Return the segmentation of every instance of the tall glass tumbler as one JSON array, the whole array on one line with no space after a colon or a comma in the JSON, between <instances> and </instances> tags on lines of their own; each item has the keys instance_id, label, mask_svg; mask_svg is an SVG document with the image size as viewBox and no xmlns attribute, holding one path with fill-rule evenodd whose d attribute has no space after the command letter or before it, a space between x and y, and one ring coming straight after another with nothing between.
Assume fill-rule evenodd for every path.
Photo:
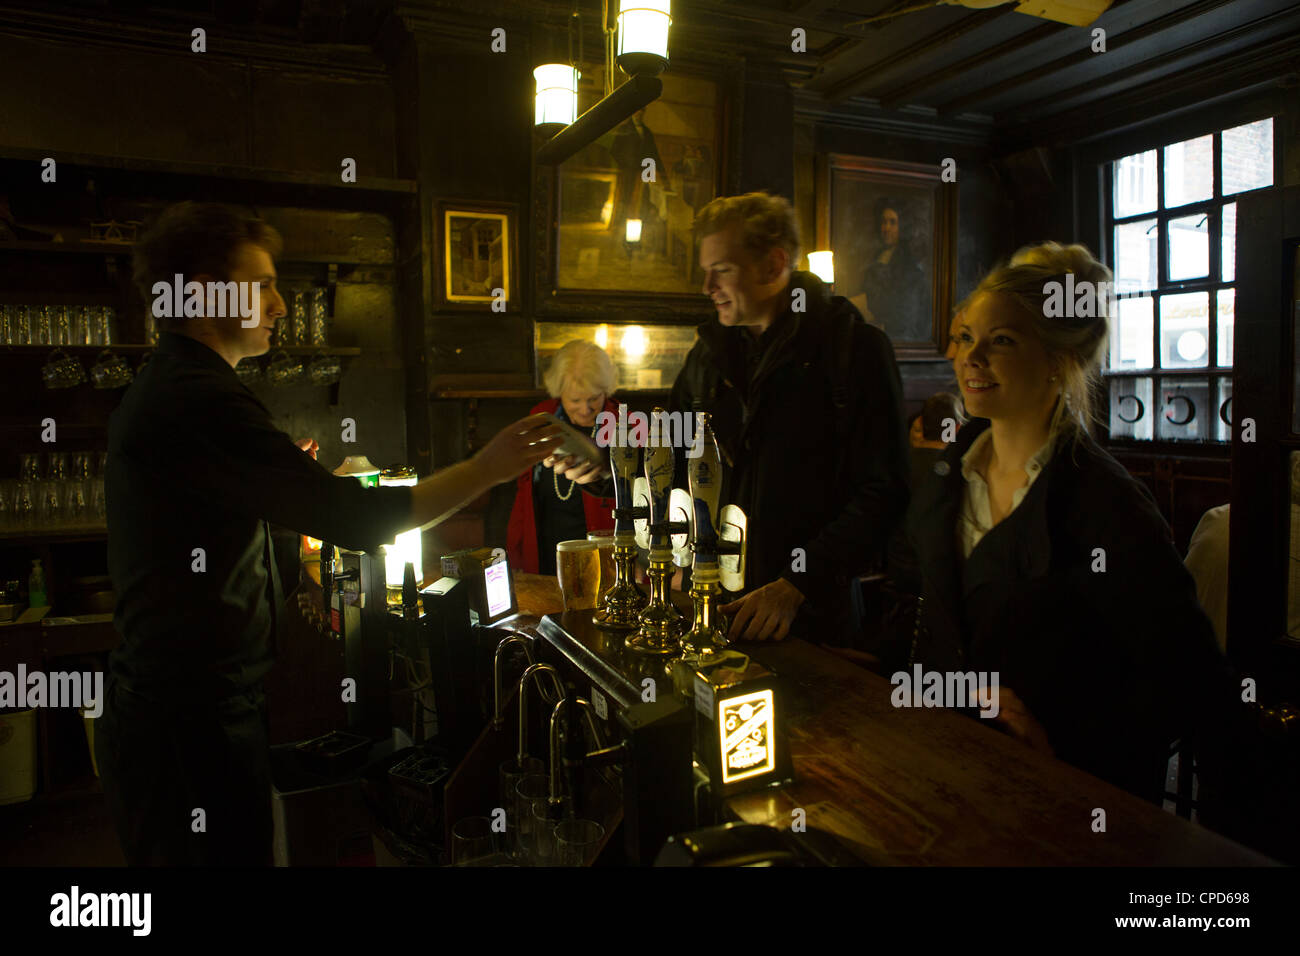
<instances>
[{"instance_id":1,"label":"tall glass tumbler","mask_svg":"<svg viewBox=\"0 0 1300 956\"><path fill-rule=\"evenodd\" d=\"M519 828L518 837L525 862L536 862L537 824L534 810L540 804L544 809L549 796L549 777L544 774L531 774L523 777L516 786L516 801L514 817Z\"/></svg>"},{"instance_id":2,"label":"tall glass tumbler","mask_svg":"<svg viewBox=\"0 0 1300 956\"><path fill-rule=\"evenodd\" d=\"M61 526L63 519L63 510L62 493L64 482L60 481L46 481L41 483L40 488L39 526L44 529L53 529Z\"/></svg>"},{"instance_id":3,"label":"tall glass tumbler","mask_svg":"<svg viewBox=\"0 0 1300 956\"><path fill-rule=\"evenodd\" d=\"M89 309L85 307L72 307L67 310L70 324L70 345L90 345L90 324Z\"/></svg>"},{"instance_id":4,"label":"tall glass tumbler","mask_svg":"<svg viewBox=\"0 0 1300 956\"><path fill-rule=\"evenodd\" d=\"M86 309L90 345L105 345L107 336L105 325L105 310L101 306Z\"/></svg>"},{"instance_id":5,"label":"tall glass tumbler","mask_svg":"<svg viewBox=\"0 0 1300 956\"><path fill-rule=\"evenodd\" d=\"M53 309L53 345L64 346L75 344L72 340L71 315L72 309L60 306Z\"/></svg>"},{"instance_id":6,"label":"tall glass tumbler","mask_svg":"<svg viewBox=\"0 0 1300 956\"><path fill-rule=\"evenodd\" d=\"M21 456L20 463L20 480L26 482L32 482L39 481L41 477L40 457L39 453L29 453Z\"/></svg>"},{"instance_id":7,"label":"tall glass tumbler","mask_svg":"<svg viewBox=\"0 0 1300 956\"><path fill-rule=\"evenodd\" d=\"M526 757L521 765L517 758L512 758L500 764L499 771L501 807L507 812L506 851L517 860L522 860L525 852L520 840L520 821L516 812L516 787L523 778L530 775L542 775L545 767L542 761L535 757Z\"/></svg>"},{"instance_id":8,"label":"tall glass tumbler","mask_svg":"<svg viewBox=\"0 0 1300 956\"><path fill-rule=\"evenodd\" d=\"M88 511L85 492L85 486L83 480L71 479L63 483L63 520L70 526L81 526L88 523Z\"/></svg>"},{"instance_id":9,"label":"tall glass tumbler","mask_svg":"<svg viewBox=\"0 0 1300 956\"><path fill-rule=\"evenodd\" d=\"M92 479L92 488L90 510L94 523L100 525L105 525L107 512L106 505L105 483L102 478Z\"/></svg>"},{"instance_id":10,"label":"tall glass tumbler","mask_svg":"<svg viewBox=\"0 0 1300 956\"><path fill-rule=\"evenodd\" d=\"M327 290L323 288L313 288L311 291L309 325L310 345L318 347L327 346Z\"/></svg>"},{"instance_id":11,"label":"tall glass tumbler","mask_svg":"<svg viewBox=\"0 0 1300 956\"><path fill-rule=\"evenodd\" d=\"M0 345L15 345L16 307L0 305Z\"/></svg>"},{"instance_id":12,"label":"tall glass tumbler","mask_svg":"<svg viewBox=\"0 0 1300 956\"><path fill-rule=\"evenodd\" d=\"M33 482L20 481L15 489L12 506L13 512L11 520L15 529L28 530L34 528L36 521L36 501Z\"/></svg>"},{"instance_id":13,"label":"tall glass tumbler","mask_svg":"<svg viewBox=\"0 0 1300 956\"><path fill-rule=\"evenodd\" d=\"M616 574L616 565L614 559L614 530L602 530L588 533L588 540L596 543L600 556L600 582L596 593L602 596L614 585Z\"/></svg>"},{"instance_id":14,"label":"tall glass tumbler","mask_svg":"<svg viewBox=\"0 0 1300 956\"><path fill-rule=\"evenodd\" d=\"M35 344L45 346L53 343L54 308L49 306L38 307L36 315L36 325L33 336Z\"/></svg>"},{"instance_id":15,"label":"tall glass tumbler","mask_svg":"<svg viewBox=\"0 0 1300 956\"><path fill-rule=\"evenodd\" d=\"M285 346L298 346L308 344L309 333L308 322L308 305L305 290L294 290L291 297L289 315L282 320L283 334L281 344Z\"/></svg>"},{"instance_id":16,"label":"tall glass tumbler","mask_svg":"<svg viewBox=\"0 0 1300 956\"><path fill-rule=\"evenodd\" d=\"M35 319L34 310L28 306L19 306L14 309L13 319L14 323L14 345L30 345L37 344L34 340L34 327Z\"/></svg>"}]
</instances>

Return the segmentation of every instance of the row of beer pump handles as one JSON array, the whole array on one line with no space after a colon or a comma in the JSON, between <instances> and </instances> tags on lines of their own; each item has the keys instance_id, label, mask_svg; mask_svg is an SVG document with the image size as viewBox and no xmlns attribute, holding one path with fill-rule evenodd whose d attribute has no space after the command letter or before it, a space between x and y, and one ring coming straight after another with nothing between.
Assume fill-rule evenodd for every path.
<instances>
[{"instance_id":1,"label":"row of beer pump handles","mask_svg":"<svg viewBox=\"0 0 1300 956\"><path fill-rule=\"evenodd\" d=\"M727 645L725 624L716 608L723 588L735 592L743 588L747 522L745 514L735 504L719 509L722 475L720 454L707 412L697 412L695 442L687 456L689 492L674 488L674 449L662 440L667 434L659 407L650 416L655 428L649 433L659 439L643 449L629 443L610 446L615 498L615 584L606 591L594 618L598 627L637 632L626 639L626 647L637 652L702 664ZM692 569L691 590L693 616L689 624L669 598L673 569L689 562ZM648 550L650 593L648 599L634 583L632 569L639 547ZM637 476L638 459L644 457L644 476Z\"/></svg>"},{"instance_id":2,"label":"row of beer pump handles","mask_svg":"<svg viewBox=\"0 0 1300 956\"><path fill-rule=\"evenodd\" d=\"M594 612L594 621L600 628L630 632L625 645L636 652L663 657L671 674L675 664L699 665L716 658L727 643L726 629L715 605L723 590L738 591L743 587L747 518L734 504L718 509L721 492L721 459L707 413L697 413L696 446L687 457L690 492L673 488L674 449L666 445L644 447L644 475L636 475L643 449L632 444L610 446L615 496L615 583L604 592L602 606ZM502 657L511 644L520 645L529 663L518 683L519 725L515 766L522 770L529 758L527 745L529 685L534 683L544 705L551 705L549 744L549 801L550 813L558 818L566 787L560 771L623 760L626 742L606 746L588 699L567 696L558 671L550 664L536 662L528 642L515 634L498 644L493 663L493 726L499 730L505 725L501 699ZM668 597L675 566L685 566L688 559L692 570L693 617L689 623ZM646 596L634 582L632 569L639 547L649 552L650 596ZM596 749L588 753L573 725L583 719ZM655 408L651 420L662 423L662 409ZM570 778L567 791L578 793ZM655 434L663 436L666 430L657 426Z\"/></svg>"}]
</instances>

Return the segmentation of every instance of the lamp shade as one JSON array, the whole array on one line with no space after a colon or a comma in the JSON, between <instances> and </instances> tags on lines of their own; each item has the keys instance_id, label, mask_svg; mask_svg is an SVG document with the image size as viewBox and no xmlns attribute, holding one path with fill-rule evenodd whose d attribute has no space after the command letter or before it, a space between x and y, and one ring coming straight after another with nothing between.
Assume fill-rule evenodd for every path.
<instances>
[{"instance_id":1,"label":"lamp shade","mask_svg":"<svg viewBox=\"0 0 1300 956\"><path fill-rule=\"evenodd\" d=\"M816 251L808 253L808 269L828 284L834 284L833 253L830 251Z\"/></svg>"},{"instance_id":2,"label":"lamp shade","mask_svg":"<svg viewBox=\"0 0 1300 956\"><path fill-rule=\"evenodd\" d=\"M628 75L661 73L668 61L668 40L671 21L671 0L621 0L618 18L618 63Z\"/></svg>"},{"instance_id":3,"label":"lamp shade","mask_svg":"<svg viewBox=\"0 0 1300 956\"><path fill-rule=\"evenodd\" d=\"M553 124L570 125L577 117L577 91L578 71L570 64L541 64L533 70L536 82L535 125Z\"/></svg>"},{"instance_id":4,"label":"lamp shade","mask_svg":"<svg viewBox=\"0 0 1300 956\"><path fill-rule=\"evenodd\" d=\"M642 229L642 220L638 219L628 219L626 222L626 241L629 243L636 243L640 241Z\"/></svg>"}]
</instances>

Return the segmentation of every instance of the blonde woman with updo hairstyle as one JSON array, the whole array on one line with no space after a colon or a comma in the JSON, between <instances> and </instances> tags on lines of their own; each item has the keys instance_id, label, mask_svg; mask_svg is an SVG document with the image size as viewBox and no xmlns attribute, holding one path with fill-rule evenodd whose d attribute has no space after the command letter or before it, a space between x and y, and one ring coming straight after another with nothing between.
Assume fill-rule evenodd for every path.
<instances>
[{"instance_id":1,"label":"blonde woman with updo hairstyle","mask_svg":"<svg viewBox=\"0 0 1300 956\"><path fill-rule=\"evenodd\" d=\"M921 578L910 660L927 670L998 673L998 715L986 723L1147 799L1160 800L1170 743L1209 738L1208 727L1226 704L1226 666L1169 531L1149 492L1092 439L1093 392L1109 336L1109 271L1083 246L1049 242L1019 250L1008 263L988 273L960 308L955 325L953 364L969 420L916 492L905 525ZM1062 302L1071 280L1076 300ZM1090 283L1091 305L1082 291Z\"/></svg>"},{"instance_id":2,"label":"blonde woman with updo hairstyle","mask_svg":"<svg viewBox=\"0 0 1300 956\"><path fill-rule=\"evenodd\" d=\"M507 551L512 567L531 573L552 574L556 573L556 544L562 540L585 539L588 532L612 527L613 499L587 493L583 479L595 466L570 469L562 476L551 469L557 460L549 458L520 475L507 531ZM543 377L550 398L536 405L529 414L547 412L594 437L600 412L617 413L617 405L609 398L616 386L616 372L610 357L602 348L588 341L574 340L564 345L555 355Z\"/></svg>"}]
</instances>

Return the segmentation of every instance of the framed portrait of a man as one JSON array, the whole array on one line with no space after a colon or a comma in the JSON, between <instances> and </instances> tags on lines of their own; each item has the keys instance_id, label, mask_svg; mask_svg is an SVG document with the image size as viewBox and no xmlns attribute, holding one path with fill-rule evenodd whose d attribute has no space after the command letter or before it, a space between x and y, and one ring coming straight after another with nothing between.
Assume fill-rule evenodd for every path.
<instances>
[{"instance_id":1,"label":"framed portrait of a man","mask_svg":"<svg viewBox=\"0 0 1300 956\"><path fill-rule=\"evenodd\" d=\"M941 167L829 154L819 176L818 247L834 252L835 291L855 303L868 322L888 333L899 358L938 358L952 305L955 246L955 186L941 182Z\"/></svg>"}]
</instances>

